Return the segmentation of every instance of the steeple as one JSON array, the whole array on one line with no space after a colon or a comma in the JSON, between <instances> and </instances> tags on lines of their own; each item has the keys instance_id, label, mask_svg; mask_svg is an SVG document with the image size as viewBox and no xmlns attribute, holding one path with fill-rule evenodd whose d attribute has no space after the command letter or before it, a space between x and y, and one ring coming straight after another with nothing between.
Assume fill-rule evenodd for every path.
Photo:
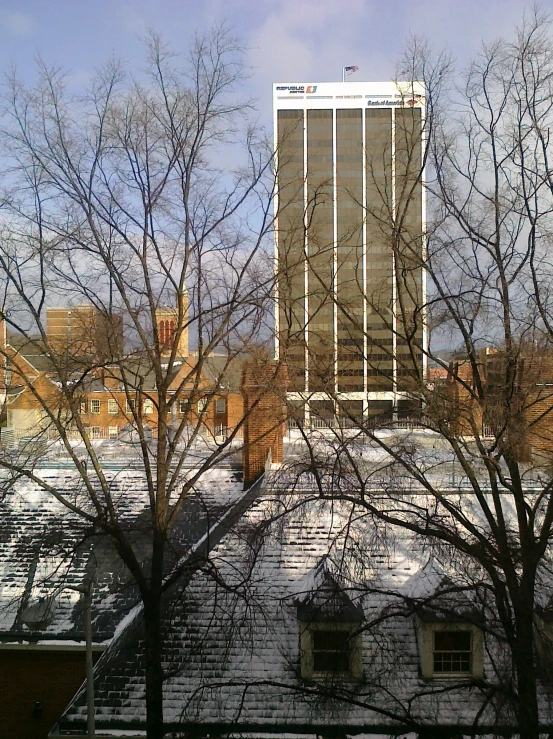
<instances>
[{"instance_id":1,"label":"steeple","mask_svg":"<svg viewBox=\"0 0 553 739\"><path fill-rule=\"evenodd\" d=\"M167 355L171 353L173 346L176 332L179 325L179 318L183 327L179 339L176 355L180 357L187 357L189 353L188 338L188 294L185 285L182 290L177 296L176 307L160 307L156 309L156 316L157 328L162 354Z\"/></svg>"}]
</instances>

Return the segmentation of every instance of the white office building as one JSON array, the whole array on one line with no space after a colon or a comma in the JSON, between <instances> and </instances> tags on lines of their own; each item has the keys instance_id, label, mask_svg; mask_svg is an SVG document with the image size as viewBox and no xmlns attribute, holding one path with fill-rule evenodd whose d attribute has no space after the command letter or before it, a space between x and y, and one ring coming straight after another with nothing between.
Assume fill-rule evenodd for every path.
<instances>
[{"instance_id":1,"label":"white office building","mask_svg":"<svg viewBox=\"0 0 553 739\"><path fill-rule=\"evenodd\" d=\"M425 322L424 241L425 211L422 163L424 132L424 89L420 83L365 82L309 83L276 83L273 87L275 146L277 162L276 237L277 295L277 351L288 363L290 378L289 399L316 413L331 415L392 413L392 409L404 414L413 406L412 394L424 371Z\"/></svg>"}]
</instances>

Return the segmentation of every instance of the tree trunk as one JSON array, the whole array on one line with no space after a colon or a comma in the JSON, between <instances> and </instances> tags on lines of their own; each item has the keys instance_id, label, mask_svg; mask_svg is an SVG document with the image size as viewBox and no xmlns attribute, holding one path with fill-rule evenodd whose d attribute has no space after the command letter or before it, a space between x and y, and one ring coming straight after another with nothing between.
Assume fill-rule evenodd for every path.
<instances>
[{"instance_id":1,"label":"tree trunk","mask_svg":"<svg viewBox=\"0 0 553 739\"><path fill-rule=\"evenodd\" d=\"M161 599L158 593L148 598L144 603L145 646L146 664L145 668L146 690L146 726L148 739L162 739L164 733L163 722L163 673L161 657L162 640L161 635Z\"/></svg>"},{"instance_id":2,"label":"tree trunk","mask_svg":"<svg viewBox=\"0 0 553 739\"><path fill-rule=\"evenodd\" d=\"M537 680L534 656L534 628L533 621L534 599L533 594L524 597L521 593L518 599L518 603L514 603L514 615L516 630L515 641L512 648L517 684L517 696L516 711L519 731L521 739L539 739L539 718L537 694Z\"/></svg>"}]
</instances>

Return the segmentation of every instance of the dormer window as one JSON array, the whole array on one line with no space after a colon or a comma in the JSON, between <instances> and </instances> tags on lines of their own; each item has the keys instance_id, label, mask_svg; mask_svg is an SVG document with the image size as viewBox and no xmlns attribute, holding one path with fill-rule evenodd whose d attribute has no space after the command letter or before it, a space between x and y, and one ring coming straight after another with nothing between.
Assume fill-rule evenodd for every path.
<instances>
[{"instance_id":1,"label":"dormer window","mask_svg":"<svg viewBox=\"0 0 553 739\"><path fill-rule=\"evenodd\" d=\"M417 635L419 648L422 678L471 677L483 677L483 638L482 631L474 624L466 622L455 622L443 620L437 621L423 620L417 618Z\"/></svg>"},{"instance_id":2,"label":"dormer window","mask_svg":"<svg viewBox=\"0 0 553 739\"><path fill-rule=\"evenodd\" d=\"M360 606L355 604L348 595L345 588L339 586L327 572L322 579L321 585L314 591L306 594L298 601L297 608L300 632L301 677L309 679L325 679L331 677L354 678L359 679L362 674L362 645L361 624L363 620L363 612Z\"/></svg>"},{"instance_id":3,"label":"dormer window","mask_svg":"<svg viewBox=\"0 0 553 739\"><path fill-rule=\"evenodd\" d=\"M464 630L460 631L435 630L433 633L434 642L433 659L433 670L434 674L471 674L472 664L472 632Z\"/></svg>"},{"instance_id":4,"label":"dormer window","mask_svg":"<svg viewBox=\"0 0 553 739\"><path fill-rule=\"evenodd\" d=\"M326 678L334 676L361 678L362 670L361 637L358 632L360 624L333 622L332 621L311 623L300 622L301 676L309 679Z\"/></svg>"}]
</instances>

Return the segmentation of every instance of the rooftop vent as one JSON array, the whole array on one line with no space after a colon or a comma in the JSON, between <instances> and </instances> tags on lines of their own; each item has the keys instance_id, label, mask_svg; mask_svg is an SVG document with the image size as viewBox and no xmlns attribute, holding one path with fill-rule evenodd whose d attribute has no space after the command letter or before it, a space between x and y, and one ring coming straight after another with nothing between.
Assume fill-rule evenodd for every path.
<instances>
[{"instance_id":1,"label":"rooftop vent","mask_svg":"<svg viewBox=\"0 0 553 739\"><path fill-rule=\"evenodd\" d=\"M52 597L41 597L29 604L23 611L21 615L22 620L29 630L34 631L43 631L52 623L57 607L56 599Z\"/></svg>"}]
</instances>

